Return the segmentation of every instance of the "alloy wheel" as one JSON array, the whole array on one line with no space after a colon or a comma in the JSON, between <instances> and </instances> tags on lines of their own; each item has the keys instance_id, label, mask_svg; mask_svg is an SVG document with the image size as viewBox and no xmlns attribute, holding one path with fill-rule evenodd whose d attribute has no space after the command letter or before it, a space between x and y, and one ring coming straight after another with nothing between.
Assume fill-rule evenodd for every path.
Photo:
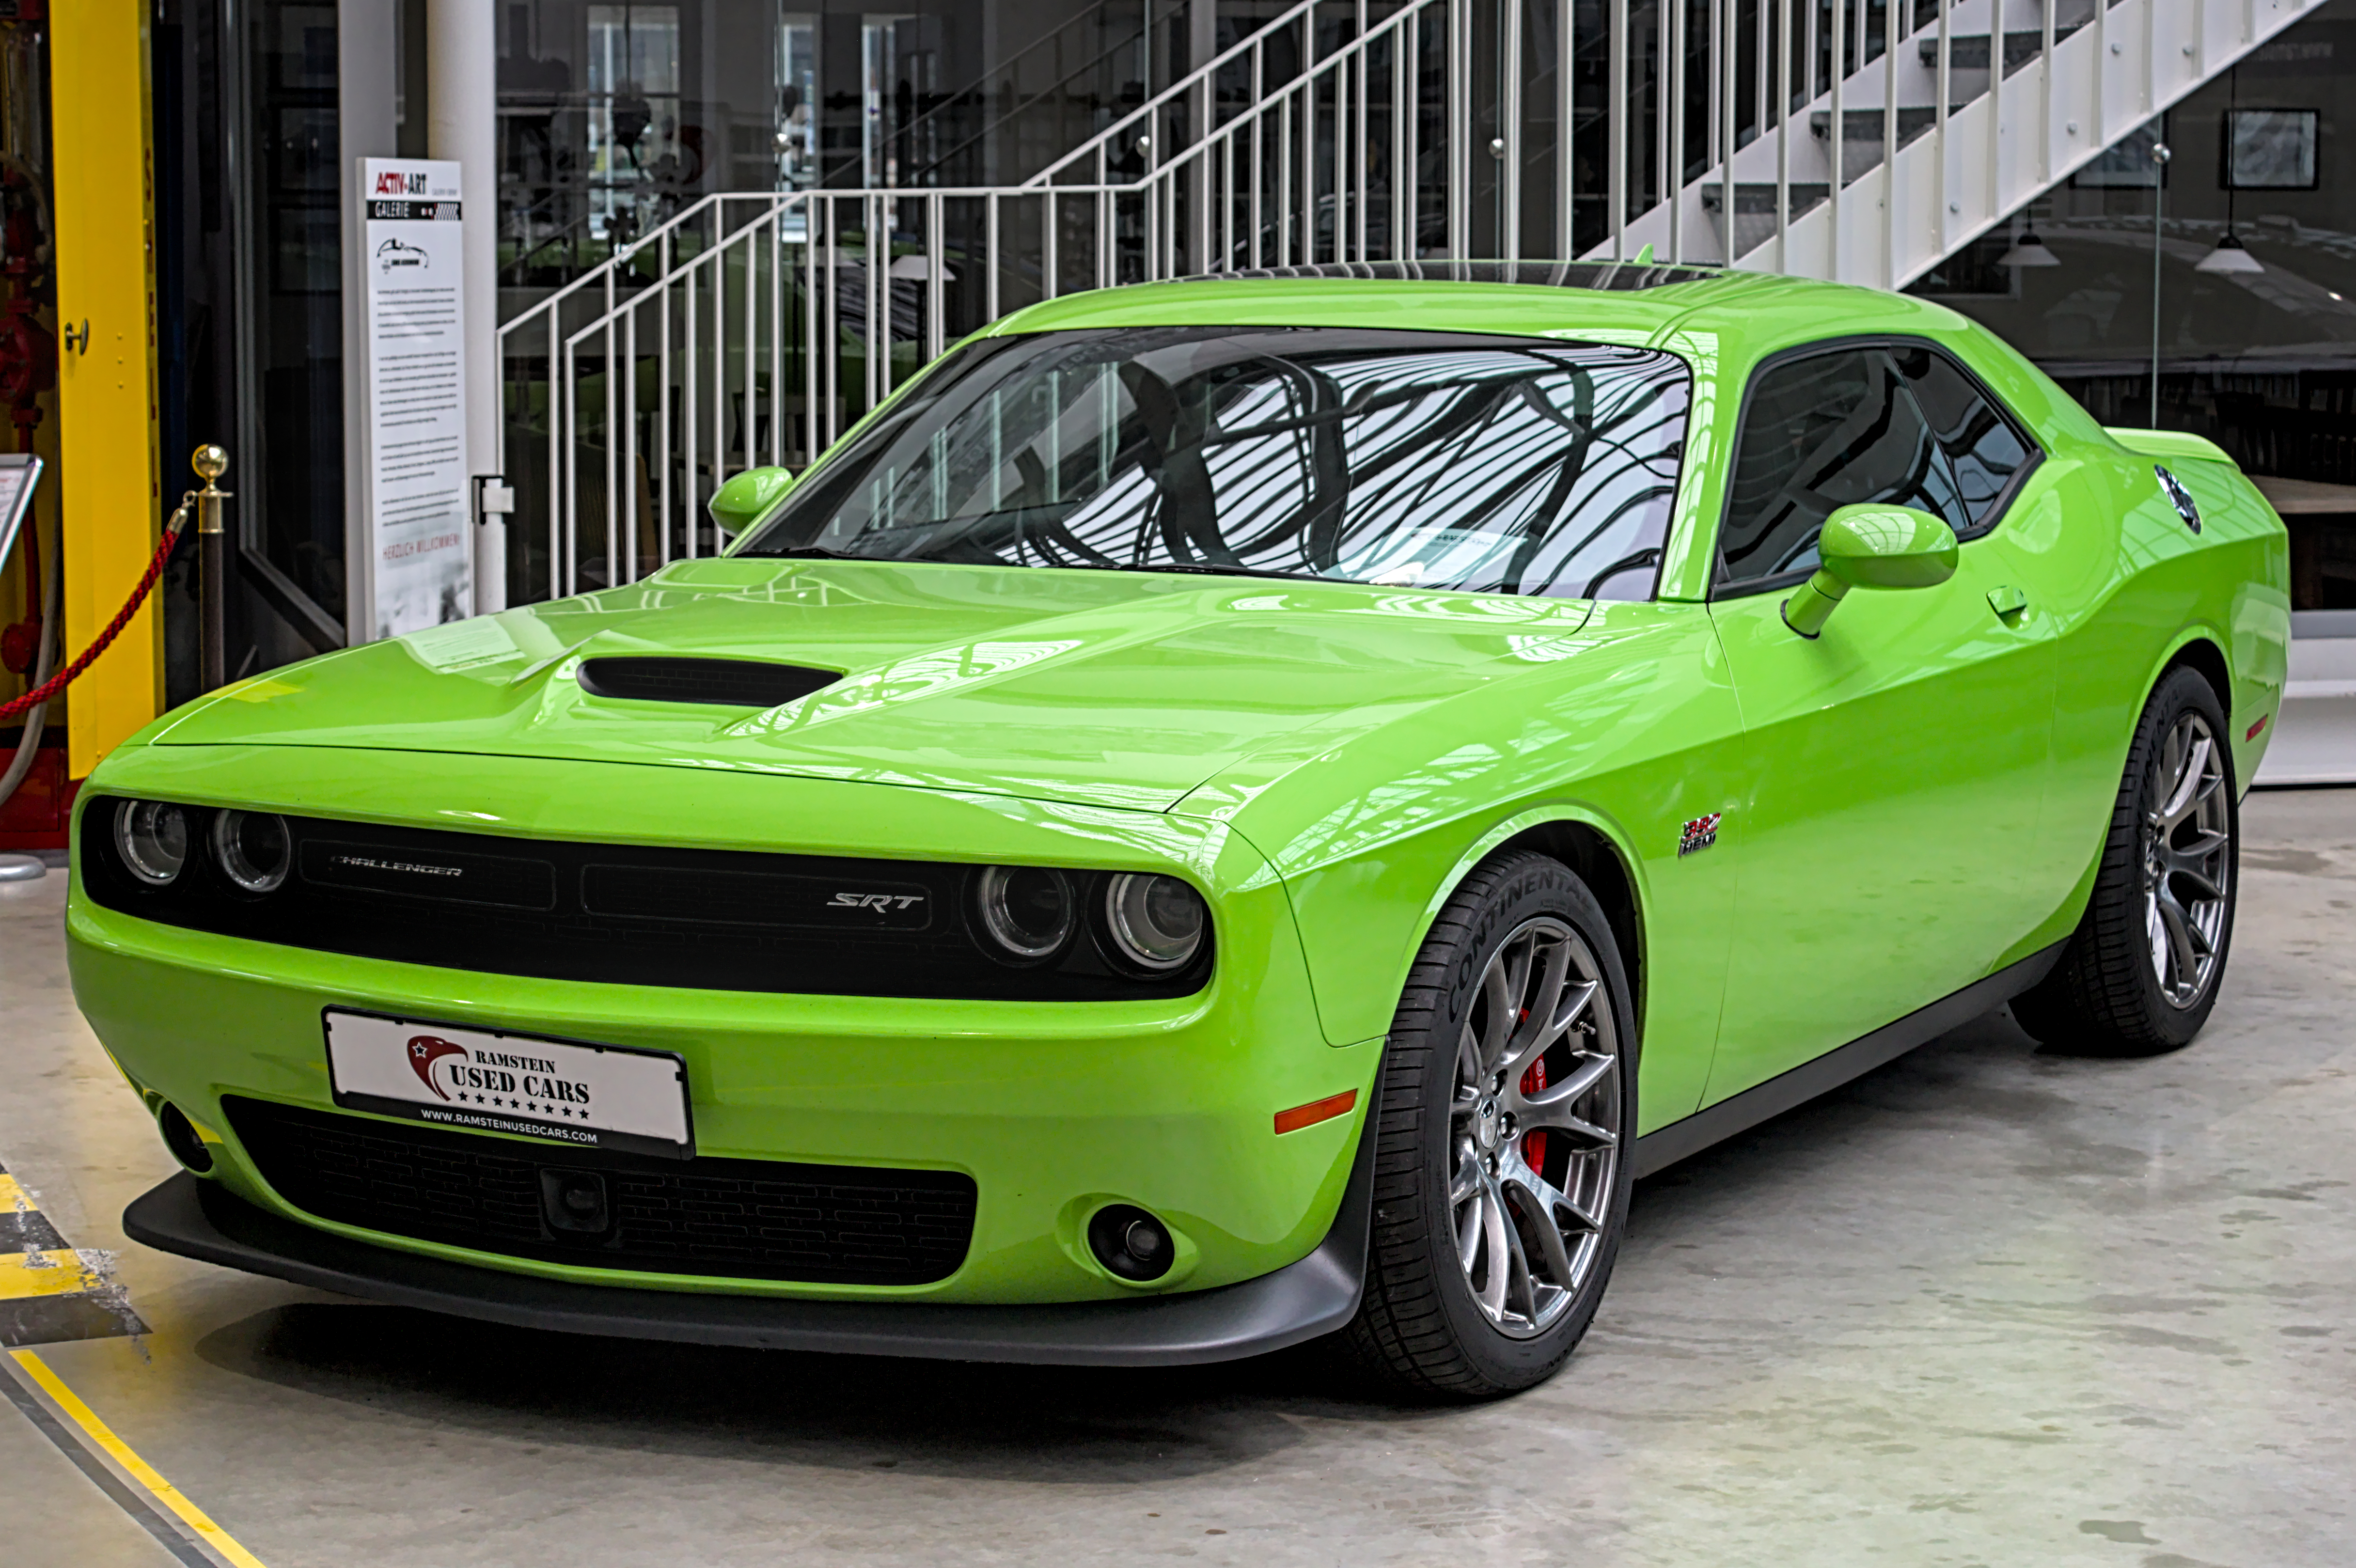
<instances>
[{"instance_id":1,"label":"alloy wheel","mask_svg":"<svg viewBox=\"0 0 2356 1568\"><path fill-rule=\"evenodd\" d=\"M1568 1309L1596 1264L1621 1157L1622 1108L1619 1045L1601 967L1584 940L1560 920L1539 916L1519 925L1490 956L1460 1034L1451 1110L1449 1200L1457 1255L1475 1302L1493 1327L1515 1339L1543 1334Z\"/></svg>"},{"instance_id":2,"label":"alloy wheel","mask_svg":"<svg viewBox=\"0 0 2356 1568\"><path fill-rule=\"evenodd\" d=\"M2209 723L2196 711L2179 716L2155 755L2147 793L2144 891L2149 956L2161 997L2179 1011L2193 1007L2204 997L2217 972L2231 869L2231 822L2222 759Z\"/></svg>"}]
</instances>

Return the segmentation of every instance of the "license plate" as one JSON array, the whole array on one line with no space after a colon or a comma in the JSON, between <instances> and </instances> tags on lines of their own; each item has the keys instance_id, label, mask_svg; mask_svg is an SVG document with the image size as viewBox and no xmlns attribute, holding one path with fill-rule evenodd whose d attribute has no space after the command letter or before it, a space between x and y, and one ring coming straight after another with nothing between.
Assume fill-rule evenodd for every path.
<instances>
[{"instance_id":1,"label":"license plate","mask_svg":"<svg viewBox=\"0 0 2356 1568\"><path fill-rule=\"evenodd\" d=\"M456 1129L509 1133L573 1146L687 1157L694 1154L685 1066L679 1055L327 1009L324 1017L333 1099L339 1107L398 1116Z\"/></svg>"}]
</instances>

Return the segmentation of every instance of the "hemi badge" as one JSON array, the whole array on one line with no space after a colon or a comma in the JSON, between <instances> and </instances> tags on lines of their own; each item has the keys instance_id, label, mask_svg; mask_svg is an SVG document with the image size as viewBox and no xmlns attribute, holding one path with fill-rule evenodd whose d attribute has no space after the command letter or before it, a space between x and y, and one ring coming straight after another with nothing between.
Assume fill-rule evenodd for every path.
<instances>
[{"instance_id":1,"label":"hemi badge","mask_svg":"<svg viewBox=\"0 0 2356 1568\"><path fill-rule=\"evenodd\" d=\"M1275 1133L1281 1135L1301 1129L1345 1115L1355 1108L1358 1093L1355 1088L1306 1104L1276 1113L1274 1116Z\"/></svg>"},{"instance_id":2,"label":"hemi badge","mask_svg":"<svg viewBox=\"0 0 2356 1568\"><path fill-rule=\"evenodd\" d=\"M1723 814L1712 813L1683 824L1677 853L1680 858L1714 845Z\"/></svg>"}]
</instances>

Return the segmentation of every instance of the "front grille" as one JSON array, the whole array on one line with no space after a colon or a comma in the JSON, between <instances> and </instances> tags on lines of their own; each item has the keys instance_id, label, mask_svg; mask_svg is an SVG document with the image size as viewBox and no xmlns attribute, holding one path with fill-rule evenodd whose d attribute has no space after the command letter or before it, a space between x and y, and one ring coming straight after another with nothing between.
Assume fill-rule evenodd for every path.
<instances>
[{"instance_id":1,"label":"front grille","mask_svg":"<svg viewBox=\"0 0 2356 1568\"><path fill-rule=\"evenodd\" d=\"M988 955L970 928L968 865L533 839L286 816L294 869L278 890L258 897L231 885L206 849L216 812L189 806L191 855L182 874L163 889L140 884L121 863L112 831L117 801L91 797L78 842L82 887L98 905L159 923L256 941L442 967L562 980L797 994L1040 1001L1172 998L1195 993L1207 982L1214 959L1209 942L1193 963L1170 976L1129 976L1105 960L1094 924L1052 964L1011 967ZM1075 875L1083 907L1100 908L1105 873Z\"/></svg>"},{"instance_id":2,"label":"front grille","mask_svg":"<svg viewBox=\"0 0 2356 1568\"><path fill-rule=\"evenodd\" d=\"M311 1111L233 1095L223 1102L229 1121L265 1181L289 1203L312 1215L382 1232L523 1258L594 1267L692 1275L881 1285L916 1285L944 1279L960 1266L970 1243L978 1191L971 1178L955 1172L812 1165L700 1157L684 1161L519 1142ZM595 1236L553 1231L542 1216L545 1172L597 1174L608 1199L611 1229Z\"/></svg>"}]
</instances>

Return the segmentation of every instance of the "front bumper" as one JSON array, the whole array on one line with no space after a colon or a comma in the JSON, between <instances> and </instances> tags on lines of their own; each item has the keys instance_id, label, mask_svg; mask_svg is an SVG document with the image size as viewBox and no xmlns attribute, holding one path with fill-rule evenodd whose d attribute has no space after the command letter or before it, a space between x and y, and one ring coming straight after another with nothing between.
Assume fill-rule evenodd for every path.
<instances>
[{"instance_id":1,"label":"front bumper","mask_svg":"<svg viewBox=\"0 0 2356 1568\"><path fill-rule=\"evenodd\" d=\"M470 759L466 810L541 836L793 848L786 824L825 824L836 845L854 827L904 855L1108 866L1183 862L1211 893L1219 923L1219 968L1203 993L1172 1001L987 1002L733 992L535 979L357 957L168 927L94 905L76 882L67 923L75 995L101 1040L139 1090L180 1107L212 1142L211 1185L266 1217L402 1257L384 1267L447 1264L467 1279L496 1274L603 1292L1004 1307L1173 1298L1269 1276L1310 1256L1333 1231L1379 1059L1379 1041L1338 1049L1324 1042L1284 890L1248 845L1217 827L1138 812L1074 812L1011 799L960 800L907 788L505 759ZM698 1154L732 1158L962 1171L979 1189L971 1245L955 1273L924 1285L859 1285L663 1274L546 1262L341 1225L295 1209L263 1179L221 1104L235 1095L331 1113L320 1013L331 1006L427 1021L678 1052L687 1064ZM107 759L108 788L202 805L246 802L376 820L416 819L415 801L454 798L428 759L309 749L130 747ZM1148 1287L1115 1279L1087 1255L1086 1217L1104 1202L1135 1203L1162 1217L1179 1240L1179 1267ZM1359 1112L1278 1136L1273 1113L1355 1089ZM615 774L666 773L659 814L616 792Z\"/></svg>"},{"instance_id":2,"label":"front bumper","mask_svg":"<svg viewBox=\"0 0 2356 1568\"><path fill-rule=\"evenodd\" d=\"M1306 1257L1270 1274L1224 1287L1120 1301L1038 1305L948 1307L916 1303L813 1301L584 1285L396 1253L280 1219L193 1175L180 1173L135 1200L123 1216L126 1234L144 1244L206 1262L369 1299L530 1328L737 1347L981 1361L1136 1366L1205 1364L1265 1353L1336 1331L1351 1320L1360 1299L1369 1236L1374 1139L1361 1139L1342 1203L1323 1243Z\"/></svg>"}]
</instances>

